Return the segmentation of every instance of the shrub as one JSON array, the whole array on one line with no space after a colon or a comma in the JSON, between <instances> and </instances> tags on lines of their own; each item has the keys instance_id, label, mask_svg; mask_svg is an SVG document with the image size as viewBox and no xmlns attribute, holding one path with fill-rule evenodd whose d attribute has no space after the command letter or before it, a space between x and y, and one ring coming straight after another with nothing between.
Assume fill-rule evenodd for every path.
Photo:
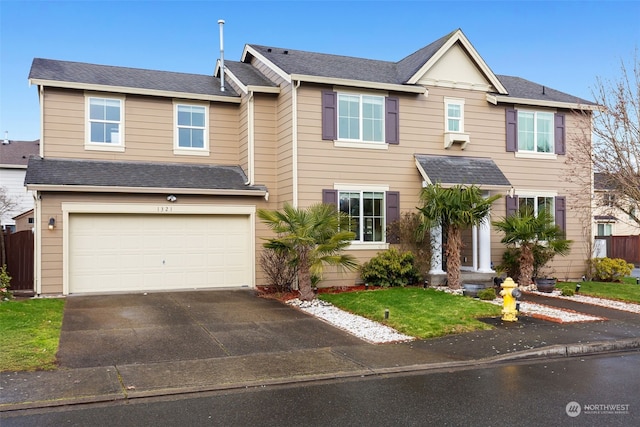
<instances>
[{"instance_id":1,"label":"shrub","mask_svg":"<svg viewBox=\"0 0 640 427\"><path fill-rule=\"evenodd\" d=\"M619 282L625 277L630 275L634 267L633 264L627 263L625 260L617 258L612 259L604 257L606 258L594 258L590 260L591 267L593 271L594 280L606 282Z\"/></svg>"},{"instance_id":2,"label":"shrub","mask_svg":"<svg viewBox=\"0 0 640 427\"><path fill-rule=\"evenodd\" d=\"M289 252L269 248L265 248L261 254L260 263L270 285L274 287L277 292L286 292L290 291L295 280L297 272L294 266Z\"/></svg>"},{"instance_id":3,"label":"shrub","mask_svg":"<svg viewBox=\"0 0 640 427\"><path fill-rule=\"evenodd\" d=\"M430 234L423 229L423 219L419 212L411 212L402 212L399 220L394 221L388 224L386 231L388 239L399 251L411 251L414 255L414 265L418 271L422 278L426 278L431 266L431 262L432 252Z\"/></svg>"},{"instance_id":4,"label":"shrub","mask_svg":"<svg viewBox=\"0 0 640 427\"><path fill-rule=\"evenodd\" d=\"M482 300L492 300L496 299L496 293L494 288L487 288L480 290L477 294L479 299Z\"/></svg>"},{"instance_id":5,"label":"shrub","mask_svg":"<svg viewBox=\"0 0 640 427\"><path fill-rule=\"evenodd\" d=\"M10 289L11 276L8 274L6 265L3 265L0 271L0 302L9 300L13 298L13 295ZM1 234L0 238L2 238Z\"/></svg>"},{"instance_id":6,"label":"shrub","mask_svg":"<svg viewBox=\"0 0 640 427\"><path fill-rule=\"evenodd\" d=\"M564 288L563 290L562 288L562 296L574 296L575 293L574 290L568 288Z\"/></svg>"},{"instance_id":7,"label":"shrub","mask_svg":"<svg viewBox=\"0 0 640 427\"><path fill-rule=\"evenodd\" d=\"M409 251L401 252L394 248L390 249L380 253L369 261L363 264L361 268L361 278L368 284L385 287L396 286L405 286L419 281L419 275L417 270L414 265L414 255Z\"/></svg>"}]
</instances>

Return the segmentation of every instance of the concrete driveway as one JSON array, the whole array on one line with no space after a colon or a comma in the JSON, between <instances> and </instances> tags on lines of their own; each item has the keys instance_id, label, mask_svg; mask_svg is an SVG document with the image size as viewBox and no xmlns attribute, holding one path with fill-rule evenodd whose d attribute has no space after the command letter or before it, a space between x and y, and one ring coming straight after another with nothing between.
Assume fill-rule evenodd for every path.
<instances>
[{"instance_id":1,"label":"concrete driveway","mask_svg":"<svg viewBox=\"0 0 640 427\"><path fill-rule=\"evenodd\" d=\"M202 359L220 358L326 347L362 345L362 341L321 321L277 301L259 298L251 289L181 292L78 296L68 296L65 308L59 348L57 356L61 367L75 368Z\"/></svg>"}]
</instances>

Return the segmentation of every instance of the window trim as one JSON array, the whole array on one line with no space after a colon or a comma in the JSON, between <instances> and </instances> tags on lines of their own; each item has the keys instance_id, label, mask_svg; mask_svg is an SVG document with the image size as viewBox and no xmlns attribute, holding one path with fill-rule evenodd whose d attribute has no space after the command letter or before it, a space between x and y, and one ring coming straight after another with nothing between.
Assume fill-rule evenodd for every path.
<instances>
[{"instance_id":1,"label":"window trim","mask_svg":"<svg viewBox=\"0 0 640 427\"><path fill-rule=\"evenodd\" d=\"M387 214L386 210L387 200L386 200L389 189L389 185L379 184L355 184L335 183L333 189L337 191L337 207L339 210L339 196L340 192L360 192L361 194L364 192L382 192L384 199L383 219L382 223L384 240L379 242L369 242L361 240L351 242L347 249L348 250L384 250L389 248L389 244L386 240L386 226Z\"/></svg>"},{"instance_id":2,"label":"window trim","mask_svg":"<svg viewBox=\"0 0 640 427\"><path fill-rule=\"evenodd\" d=\"M121 96L108 94L85 92L85 115L84 119L85 135L85 139L84 146L85 150L125 152L125 104L126 96ZM91 126L90 105L91 99L117 100L120 104L119 138L119 143L115 144L114 143L94 142L91 141Z\"/></svg>"},{"instance_id":3,"label":"window trim","mask_svg":"<svg viewBox=\"0 0 640 427\"><path fill-rule=\"evenodd\" d=\"M210 156L209 135L210 131L209 120L209 110L210 104L207 102L188 102L177 100L173 100L173 137L174 141L173 146L173 151L174 155L203 156ZM179 147L179 136L178 115L178 109L180 106L199 107L204 108L204 117L203 148L183 147Z\"/></svg>"},{"instance_id":4,"label":"window trim","mask_svg":"<svg viewBox=\"0 0 640 427\"><path fill-rule=\"evenodd\" d=\"M336 141L336 146L349 147L362 147L373 148L378 145L386 145L386 102L387 94L374 93L366 91L358 91L336 90ZM340 138L340 99L342 95L349 96L359 96L359 117L358 119L360 139ZM381 100L382 114L380 119L382 124L381 135L381 141L375 141L364 140L363 123L363 96L375 97ZM386 149L389 147L381 148Z\"/></svg>"}]
</instances>

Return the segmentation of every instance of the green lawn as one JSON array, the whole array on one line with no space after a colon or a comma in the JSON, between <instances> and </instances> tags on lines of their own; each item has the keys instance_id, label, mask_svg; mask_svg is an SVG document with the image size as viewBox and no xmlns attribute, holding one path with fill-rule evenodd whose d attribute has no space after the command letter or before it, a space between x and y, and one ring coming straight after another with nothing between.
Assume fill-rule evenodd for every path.
<instances>
[{"instance_id":1,"label":"green lawn","mask_svg":"<svg viewBox=\"0 0 640 427\"><path fill-rule=\"evenodd\" d=\"M580 282L580 289L579 294L619 300L636 303L640 303L640 285L636 284L636 279L629 277L624 279L624 283L596 282ZM555 286L560 289L570 289L575 291L576 287L576 282L569 282L565 283L559 283Z\"/></svg>"},{"instance_id":2,"label":"green lawn","mask_svg":"<svg viewBox=\"0 0 640 427\"><path fill-rule=\"evenodd\" d=\"M320 294L319 298L329 302L342 309L350 312L388 325L402 333L422 339L476 330L491 329L491 326L476 319L499 316L501 311L499 306L466 297L456 296L443 292L430 289L407 287L394 287L392 288L333 294ZM385 309L389 309L389 319L384 319Z\"/></svg>"},{"instance_id":3,"label":"green lawn","mask_svg":"<svg viewBox=\"0 0 640 427\"><path fill-rule=\"evenodd\" d=\"M64 303L64 299L30 299L26 300L14 300L0 303L0 372L7 371L21 371L48 370L56 368L56 356L62 322Z\"/></svg>"}]
</instances>

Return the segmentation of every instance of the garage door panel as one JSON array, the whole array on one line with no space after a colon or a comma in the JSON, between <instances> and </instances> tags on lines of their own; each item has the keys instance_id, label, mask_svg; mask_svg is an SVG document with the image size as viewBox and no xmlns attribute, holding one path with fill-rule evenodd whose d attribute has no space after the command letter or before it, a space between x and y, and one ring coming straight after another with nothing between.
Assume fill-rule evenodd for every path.
<instances>
[{"instance_id":1,"label":"garage door panel","mask_svg":"<svg viewBox=\"0 0 640 427\"><path fill-rule=\"evenodd\" d=\"M251 225L248 215L135 215L113 214L69 214L69 293L207 288L250 285L252 276Z\"/></svg>"}]
</instances>

